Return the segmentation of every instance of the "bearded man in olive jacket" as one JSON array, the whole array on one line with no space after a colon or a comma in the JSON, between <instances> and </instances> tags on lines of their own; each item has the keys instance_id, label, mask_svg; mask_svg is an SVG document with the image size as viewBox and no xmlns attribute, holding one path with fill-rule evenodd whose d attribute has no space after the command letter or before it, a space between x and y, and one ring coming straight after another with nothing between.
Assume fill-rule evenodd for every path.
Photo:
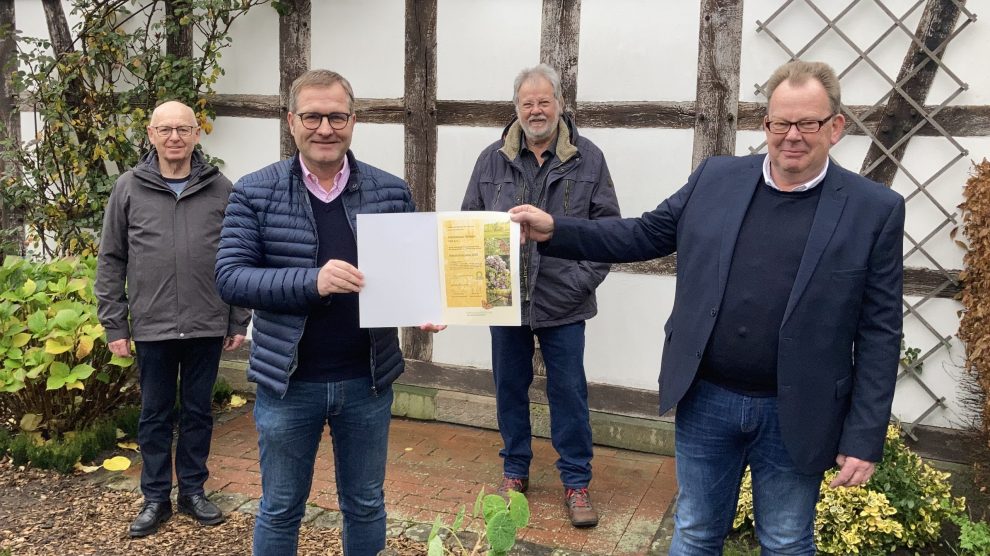
<instances>
[{"instance_id":1,"label":"bearded man in olive jacket","mask_svg":"<svg viewBox=\"0 0 990 556\"><path fill-rule=\"evenodd\" d=\"M104 327L110 351L118 356L129 356L131 339L135 342L139 370L142 404L138 437L143 459L141 483L145 503L128 531L133 538L153 534L171 515L173 412L179 383L179 431L175 465L179 488L178 509L206 526L223 522L222 512L205 496L204 485L209 473L206 465L212 434L211 401L222 349L230 351L242 345L251 313L228 305L221 300L215 288L214 269L224 213L233 184L195 148L201 134L192 108L173 100L156 107L146 132L153 147L134 168L118 177L105 212L95 287L99 319Z\"/></svg>"},{"instance_id":2,"label":"bearded man in olive jacket","mask_svg":"<svg viewBox=\"0 0 990 556\"><path fill-rule=\"evenodd\" d=\"M503 476L498 492L527 491L532 454L528 391L533 379L534 337L538 339L546 370L546 388L550 411L552 444L560 456L556 464L564 490L564 502L573 526L593 527L599 520L589 494L593 448L584 364L585 322L597 313L595 290L608 274L610 265L542 256L533 243L525 245L521 254L522 326L491 326L493 373L495 382L498 424L503 440ZM571 116L565 114L559 75L548 65L542 64L521 71L515 80L513 100L517 117L505 128L500 139L482 151L474 168L461 208L465 210L505 211L522 204L533 204L552 214L593 220L620 217L615 190L601 149L579 134Z\"/></svg>"}]
</instances>

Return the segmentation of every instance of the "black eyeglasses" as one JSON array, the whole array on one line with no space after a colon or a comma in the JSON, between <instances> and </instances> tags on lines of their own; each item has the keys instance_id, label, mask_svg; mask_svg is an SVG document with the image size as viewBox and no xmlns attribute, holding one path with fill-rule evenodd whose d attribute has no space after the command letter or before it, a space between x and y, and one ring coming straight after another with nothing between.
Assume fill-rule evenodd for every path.
<instances>
[{"instance_id":1,"label":"black eyeglasses","mask_svg":"<svg viewBox=\"0 0 990 556\"><path fill-rule=\"evenodd\" d=\"M304 112L297 115L306 129L311 130L317 130L321 125L325 117L333 130L341 130L345 128L351 118L352 114L337 112L326 114L322 114L314 112Z\"/></svg>"},{"instance_id":2,"label":"black eyeglasses","mask_svg":"<svg viewBox=\"0 0 990 556\"><path fill-rule=\"evenodd\" d=\"M194 126L178 126L174 127L168 126L153 126L152 129L154 129L158 136L162 138L167 138L171 136L173 131L177 132L180 137L185 138L190 137L198 127Z\"/></svg>"},{"instance_id":3,"label":"black eyeglasses","mask_svg":"<svg viewBox=\"0 0 990 556\"><path fill-rule=\"evenodd\" d=\"M822 126L838 114L832 114L821 120L803 120L794 122L779 120L771 120L765 116L765 127L770 133L777 134L787 134L790 130L792 126L796 126L798 132L810 134L819 132Z\"/></svg>"}]
</instances>

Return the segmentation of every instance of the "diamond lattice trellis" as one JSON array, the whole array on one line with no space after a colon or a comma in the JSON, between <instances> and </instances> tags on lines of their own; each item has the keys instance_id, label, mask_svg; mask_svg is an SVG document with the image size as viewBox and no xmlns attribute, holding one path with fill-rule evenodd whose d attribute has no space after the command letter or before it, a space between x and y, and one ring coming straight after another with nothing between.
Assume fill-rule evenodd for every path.
<instances>
[{"instance_id":1,"label":"diamond lattice trellis","mask_svg":"<svg viewBox=\"0 0 990 556\"><path fill-rule=\"evenodd\" d=\"M929 246L957 223L954 211L940 203L929 189L949 168L966 160L969 152L935 120L936 115L968 87L943 61L941 56L947 44L977 19L960 0L951 0L959 14L958 22L933 50L904 22L929 7L924 0L918 0L898 16L883 0L852 0L834 16L829 16L814 0L787 0L764 21L757 21L757 32L765 34L792 59L802 59L816 46L826 41L837 42L855 53L854 59L841 69L834 64L841 80L853 71L871 70L885 83L886 92L864 111L854 111L843 105L842 111L849 122L870 140L881 155L863 165L862 174L868 174L883 164L894 164L898 174L905 177L914 189L905 195L906 202L927 202L937 211L939 220L928 223L923 238L905 232L905 260L917 255L923 258L925 267L938 273L943 282L912 303L907 298L903 300L905 319L914 319L927 334L926 349L911 363L902 362L898 378L898 390L907 380L915 383L927 398L927 406L917 416L900 418L897 414L891 416L913 437L912 429L937 409L946 407L946 399L927 384L919 371L923 363L948 348L955 330L940 330L920 310L946 288L959 286L956 273L946 268L930 251ZM925 175L912 172L902 164L903 147L926 126L936 131L936 136L950 145L954 155L949 161ZM897 33L903 33L918 51L920 60L901 75L893 77L873 58L879 47ZM870 120L895 101L908 104L917 122L905 129L904 135L888 146L883 144ZM954 88L939 104L927 107L905 91L905 85L921 72L933 69L948 77ZM890 20L890 25L876 29L875 37L864 47L842 30L844 26L854 26L850 13L872 5ZM794 18L801 17L805 27L809 16L820 26L815 34L789 42L782 37L795 23ZM757 94L767 97L764 83L755 85ZM766 148L764 143L749 150L755 153ZM829 2L830 10L837 6Z\"/></svg>"}]
</instances>

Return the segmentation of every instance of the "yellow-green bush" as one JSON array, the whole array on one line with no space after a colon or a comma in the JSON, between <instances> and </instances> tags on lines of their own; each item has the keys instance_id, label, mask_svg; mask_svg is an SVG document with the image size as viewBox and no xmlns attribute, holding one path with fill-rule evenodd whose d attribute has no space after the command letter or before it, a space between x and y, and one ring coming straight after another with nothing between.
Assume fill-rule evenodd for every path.
<instances>
[{"instance_id":1,"label":"yellow-green bush","mask_svg":"<svg viewBox=\"0 0 990 556\"><path fill-rule=\"evenodd\" d=\"M837 471L828 471L823 481L815 524L816 544L822 554L886 554L898 547L919 547L938 541L943 521L962 512L965 507L965 499L951 496L948 474L934 469L906 447L897 428L892 425L888 430L883 460L877 465L876 472L865 487L831 489L828 485ZM742 484L734 525L737 530L753 526L753 507L751 475L747 468Z\"/></svg>"},{"instance_id":2,"label":"yellow-green bush","mask_svg":"<svg viewBox=\"0 0 990 556\"><path fill-rule=\"evenodd\" d=\"M42 433L46 439L59 438L67 431L80 430L111 414L128 397L124 389L131 379L132 358L113 357L106 345L103 328L96 317L96 301L92 290L96 264L95 257L56 260L48 263L37 263L15 257L7 257L0 266L0 404L0 418L13 420L25 431Z\"/></svg>"}]
</instances>

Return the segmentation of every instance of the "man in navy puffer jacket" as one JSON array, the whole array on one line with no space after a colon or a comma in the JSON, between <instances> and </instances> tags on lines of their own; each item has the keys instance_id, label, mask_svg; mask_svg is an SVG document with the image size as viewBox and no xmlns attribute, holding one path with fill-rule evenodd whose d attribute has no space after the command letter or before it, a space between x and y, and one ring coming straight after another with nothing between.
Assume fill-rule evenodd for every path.
<instances>
[{"instance_id":1,"label":"man in navy puffer jacket","mask_svg":"<svg viewBox=\"0 0 990 556\"><path fill-rule=\"evenodd\" d=\"M353 89L345 78L328 70L312 70L297 78L291 89L288 123L300 154L241 178L235 185L225 216L216 269L218 289L223 300L254 309L253 343L247 377L258 385L254 416L259 436L262 494L254 535L254 555L295 555L299 528L310 491L316 454L325 424L331 426L339 505L343 515L343 552L349 556L376 555L385 545L384 478L393 381L404 369L396 328L360 329L357 297L364 280L357 266L356 214L410 212L415 208L404 180L356 160L349 149L355 122ZM443 327L423 326L433 332Z\"/></svg>"}]
</instances>

